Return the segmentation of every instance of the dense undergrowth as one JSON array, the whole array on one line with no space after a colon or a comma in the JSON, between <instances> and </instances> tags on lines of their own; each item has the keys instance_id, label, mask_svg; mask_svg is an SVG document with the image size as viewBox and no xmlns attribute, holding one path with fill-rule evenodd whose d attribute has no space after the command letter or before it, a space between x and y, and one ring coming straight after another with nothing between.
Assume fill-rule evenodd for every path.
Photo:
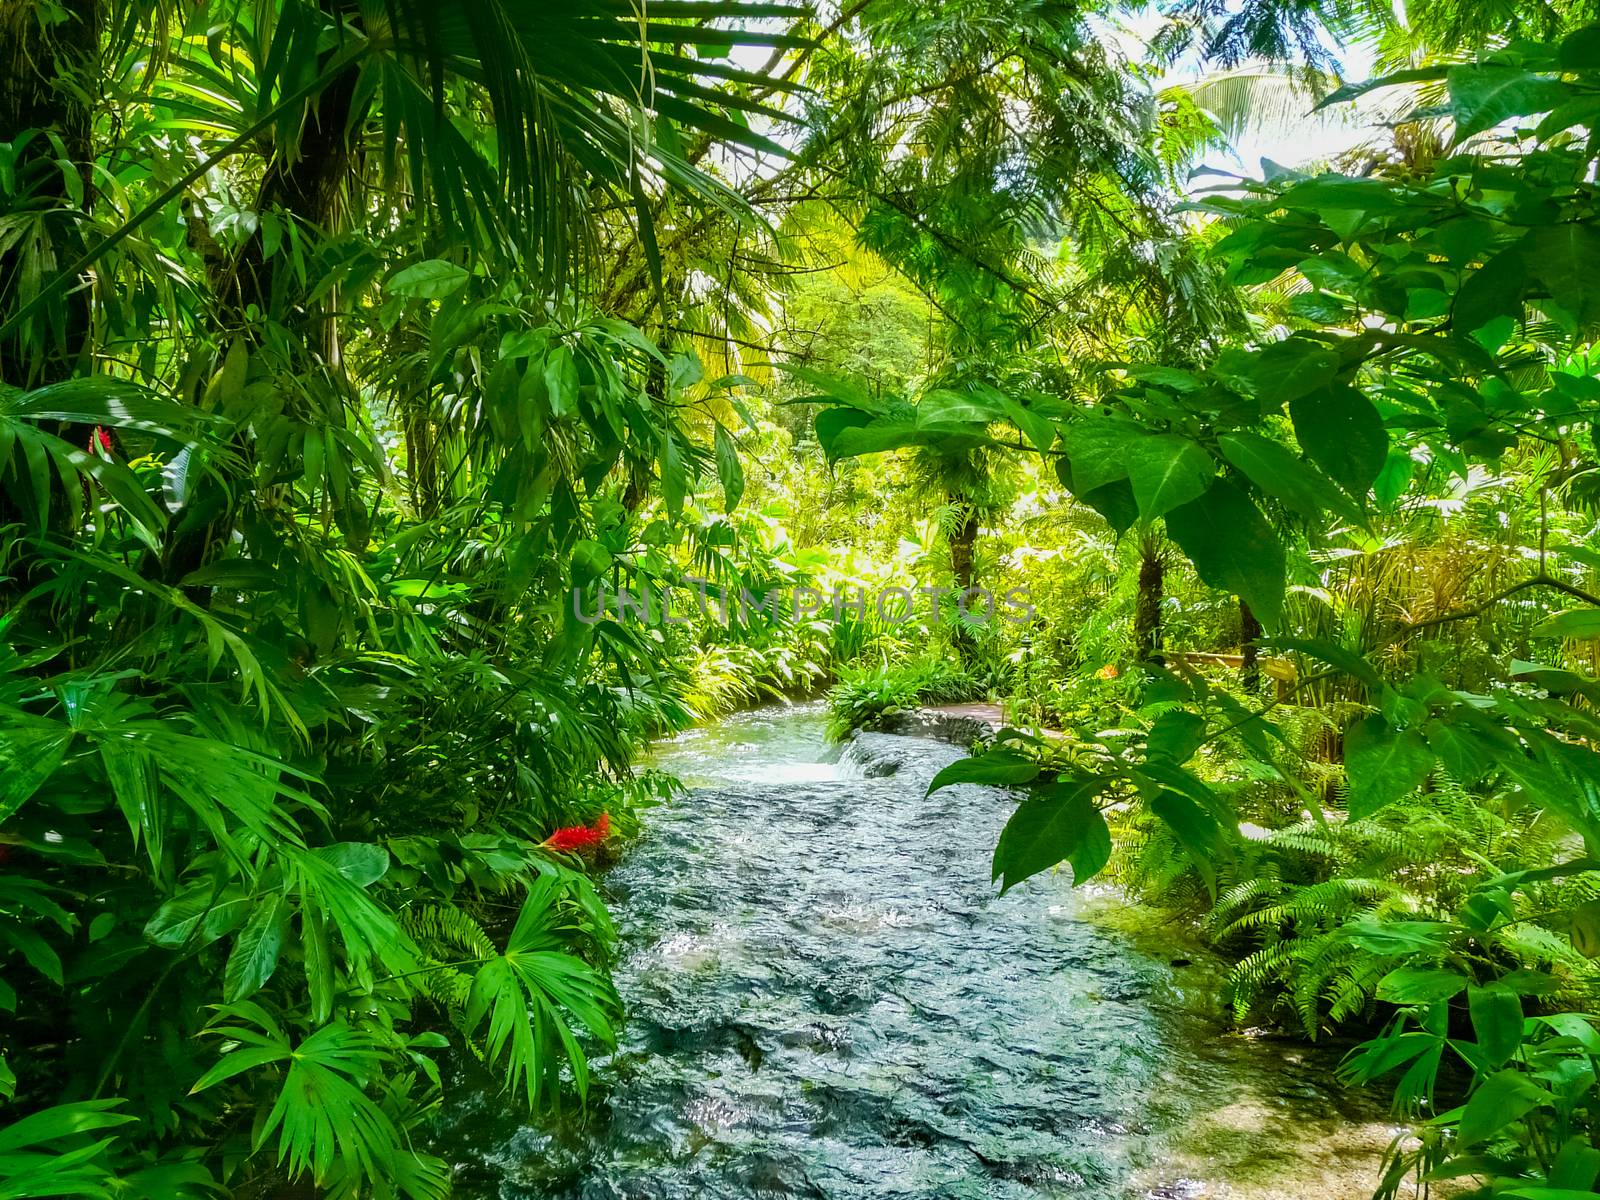
<instances>
[{"instance_id":1,"label":"dense undergrowth","mask_svg":"<svg viewBox=\"0 0 1600 1200\"><path fill-rule=\"evenodd\" d=\"M720 0L655 3L52 0L0 6L0 1093L0 1197L262 1195L287 1185L334 1197L447 1196L450 1166L425 1149L450 1055L534 1117L587 1102L590 1060L625 1019L606 972L615 932L591 872L675 787L637 764L648 740L749 704L828 688L836 735L925 703L1001 699L1016 730L945 777L1029 786L994 858L1000 888L1066 862L1079 882L1104 871L1189 917L1236 960L1229 997L1239 1020L1366 1037L1346 1066L1352 1082L1386 1082L1418 1129L1382 1167L1381 1192L1464 1177L1479 1195L1551 1200L1597 1194L1595 968L1600 945L1597 506L1600 34L1577 12L1505 7L1183 6L1137 60L1104 35L1108 9L1037 0L823 6ZM1340 160L1193 193L1186 172L1256 108L1297 107L1284 63L1329 67L1322 30L1365 39L1398 76L1331 97L1380 131ZM1262 69L1166 87L1160 69L1191 50L1206 63ZM972 620L969 599L1027 595L1010 619ZM875 599L932 594L925 619L899 620Z\"/></svg>"}]
</instances>

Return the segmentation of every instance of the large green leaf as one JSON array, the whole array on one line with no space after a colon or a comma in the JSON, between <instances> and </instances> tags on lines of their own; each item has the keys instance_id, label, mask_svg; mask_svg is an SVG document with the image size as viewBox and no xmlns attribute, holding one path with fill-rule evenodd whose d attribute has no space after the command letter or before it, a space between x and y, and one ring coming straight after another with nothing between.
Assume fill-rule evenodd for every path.
<instances>
[{"instance_id":1,"label":"large green leaf","mask_svg":"<svg viewBox=\"0 0 1600 1200\"><path fill-rule=\"evenodd\" d=\"M737 508L745 489L745 477L735 444L726 429L720 423L715 426L714 437L714 447L718 476L723 489L725 510L731 513Z\"/></svg>"},{"instance_id":2,"label":"large green leaf","mask_svg":"<svg viewBox=\"0 0 1600 1200\"><path fill-rule=\"evenodd\" d=\"M1508 1062L1522 1044L1525 1029L1521 997L1509 988L1495 983L1481 987L1473 986L1468 991L1469 1013L1483 1066L1498 1067Z\"/></svg>"},{"instance_id":3,"label":"large green leaf","mask_svg":"<svg viewBox=\"0 0 1600 1200\"><path fill-rule=\"evenodd\" d=\"M1539 623L1532 631L1532 636L1571 639L1586 639L1600 637L1600 609L1587 608L1565 610Z\"/></svg>"},{"instance_id":4,"label":"large green leaf","mask_svg":"<svg viewBox=\"0 0 1600 1200\"><path fill-rule=\"evenodd\" d=\"M1528 241L1524 238L1505 247L1488 259L1481 268L1469 275L1457 293L1452 307L1452 326L1459 334L1474 334L1499 318L1520 318L1523 313L1523 297L1528 285L1529 272Z\"/></svg>"},{"instance_id":5,"label":"large green leaf","mask_svg":"<svg viewBox=\"0 0 1600 1200\"><path fill-rule=\"evenodd\" d=\"M341 876L360 888L370 887L387 873L390 862L388 853L382 846L361 842L340 842L314 849L311 853L336 869Z\"/></svg>"},{"instance_id":6,"label":"large green leaf","mask_svg":"<svg viewBox=\"0 0 1600 1200\"><path fill-rule=\"evenodd\" d=\"M98 375L64 381L27 392L0 388L0 422L8 415L34 422L47 421L94 425L120 430L136 430L176 444L198 439L205 431L227 426L227 420L195 406L168 399L136 383L111 376Z\"/></svg>"},{"instance_id":7,"label":"large green leaf","mask_svg":"<svg viewBox=\"0 0 1600 1200\"><path fill-rule=\"evenodd\" d=\"M1371 714L1346 729L1344 745L1345 762L1349 785L1348 809L1351 819L1365 818L1416 790L1427 778L1435 763L1435 755L1420 731L1414 728L1395 731L1381 715Z\"/></svg>"},{"instance_id":8,"label":"large green leaf","mask_svg":"<svg viewBox=\"0 0 1600 1200\"><path fill-rule=\"evenodd\" d=\"M1220 828L1215 820L1191 798L1169 788L1157 793L1148 803L1151 812L1170 828L1187 853L1190 861L1210 889L1215 892L1215 866Z\"/></svg>"},{"instance_id":9,"label":"large green leaf","mask_svg":"<svg viewBox=\"0 0 1600 1200\"><path fill-rule=\"evenodd\" d=\"M287 931L289 907L282 896L274 894L259 899L236 938L224 970L224 997L230 1003L247 998L265 985L275 971Z\"/></svg>"},{"instance_id":10,"label":"large green leaf","mask_svg":"<svg viewBox=\"0 0 1600 1200\"><path fill-rule=\"evenodd\" d=\"M1600 315L1600 233L1590 224L1570 222L1557 225L1539 227L1530 233L1532 268L1555 302L1568 311L1581 325L1590 326Z\"/></svg>"},{"instance_id":11,"label":"large green leaf","mask_svg":"<svg viewBox=\"0 0 1600 1200\"><path fill-rule=\"evenodd\" d=\"M391 294L413 298L437 299L447 296L461 289L470 277L466 270L458 265L440 260L423 260L400 270L385 283L385 291Z\"/></svg>"},{"instance_id":12,"label":"large green leaf","mask_svg":"<svg viewBox=\"0 0 1600 1200\"><path fill-rule=\"evenodd\" d=\"M578 587L583 587L602 577L612 566L613 556L603 545L590 539L582 539L574 545L570 559L570 571L573 584Z\"/></svg>"},{"instance_id":13,"label":"large green leaf","mask_svg":"<svg viewBox=\"0 0 1600 1200\"><path fill-rule=\"evenodd\" d=\"M847 430L859 430L871 424L874 418L872 413L841 405L822 409L814 417L814 426L817 439L830 463L846 455L840 444L840 438Z\"/></svg>"},{"instance_id":14,"label":"large green leaf","mask_svg":"<svg viewBox=\"0 0 1600 1200\"><path fill-rule=\"evenodd\" d=\"M1187 762L1201 745L1206 733L1206 720L1198 714L1178 709L1163 714L1153 723L1146 740L1147 757L1167 759L1176 764Z\"/></svg>"},{"instance_id":15,"label":"large green leaf","mask_svg":"<svg viewBox=\"0 0 1600 1200\"><path fill-rule=\"evenodd\" d=\"M992 786L1013 786L1029 782L1038 776L1041 767L1037 761L1015 751L1001 748L990 750L980 755L957 760L939 771L927 787L928 794L954 784L974 784Z\"/></svg>"},{"instance_id":16,"label":"large green leaf","mask_svg":"<svg viewBox=\"0 0 1600 1200\"><path fill-rule=\"evenodd\" d=\"M1191 440L1176 435L1164 434L1132 439L1123 445L1121 452L1141 515L1147 521L1164 515L1173 508L1193 500L1203 494L1215 474L1216 464L1207 452Z\"/></svg>"},{"instance_id":17,"label":"large green leaf","mask_svg":"<svg viewBox=\"0 0 1600 1200\"><path fill-rule=\"evenodd\" d=\"M144 928L145 937L155 945L170 949L197 949L217 940L239 926L254 909L254 901L239 885L204 881L184 889L164 902L149 919Z\"/></svg>"},{"instance_id":18,"label":"large green leaf","mask_svg":"<svg viewBox=\"0 0 1600 1200\"><path fill-rule=\"evenodd\" d=\"M1379 980L1375 993L1378 999L1391 1003L1404 1005L1419 1004L1430 1004L1450 999L1464 990L1470 981L1458 971L1435 968L1423 968L1406 966L1395 969Z\"/></svg>"},{"instance_id":19,"label":"large green leaf","mask_svg":"<svg viewBox=\"0 0 1600 1200\"><path fill-rule=\"evenodd\" d=\"M1131 445L1147 436L1137 425L1124 419L1096 414L1090 414L1062 427L1062 436L1070 461L1073 492L1080 498L1106 485L1129 477L1128 450Z\"/></svg>"},{"instance_id":20,"label":"large green leaf","mask_svg":"<svg viewBox=\"0 0 1600 1200\"><path fill-rule=\"evenodd\" d=\"M1472 64L1452 68L1446 76L1452 114L1455 118L1458 140L1488 130L1510 118L1547 112L1566 99L1570 89L1561 82L1537 75L1518 67L1487 64Z\"/></svg>"},{"instance_id":21,"label":"large green leaf","mask_svg":"<svg viewBox=\"0 0 1600 1200\"><path fill-rule=\"evenodd\" d=\"M1328 513L1348 504L1317 468L1283 444L1256 434L1237 432L1221 435L1218 439L1219 448L1231 464L1238 468L1253 485L1309 520L1323 521Z\"/></svg>"},{"instance_id":22,"label":"large green leaf","mask_svg":"<svg viewBox=\"0 0 1600 1200\"><path fill-rule=\"evenodd\" d=\"M1286 577L1285 550L1260 511L1237 485L1219 478L1203 496L1166 514L1167 530L1189 558L1202 580L1211 586L1240 595L1269 632L1280 624Z\"/></svg>"},{"instance_id":23,"label":"large green leaf","mask_svg":"<svg viewBox=\"0 0 1600 1200\"><path fill-rule=\"evenodd\" d=\"M0 820L7 819L32 797L59 767L72 740L72 729L62 724L13 712L0 715Z\"/></svg>"},{"instance_id":24,"label":"large green leaf","mask_svg":"<svg viewBox=\"0 0 1600 1200\"><path fill-rule=\"evenodd\" d=\"M1002 832L994 854L992 878L1001 882L1001 895L1027 878L1052 868L1065 860L1072 866L1074 886L1096 875L1109 860L1111 842L1105 820L1094 802L1101 782L1090 777L1043 785L1015 811Z\"/></svg>"},{"instance_id":25,"label":"large green leaf","mask_svg":"<svg viewBox=\"0 0 1600 1200\"><path fill-rule=\"evenodd\" d=\"M1389 439L1381 418L1371 402L1359 391L1346 385L1336 385L1299 396L1290 403L1290 412L1297 438L1311 459L1353 495L1364 496L1383 468L1389 452Z\"/></svg>"},{"instance_id":26,"label":"large green leaf","mask_svg":"<svg viewBox=\"0 0 1600 1200\"><path fill-rule=\"evenodd\" d=\"M1273 648L1297 651L1334 667L1374 688L1380 686L1381 680L1375 669L1361 654L1328 639L1322 638L1299 639L1278 637L1271 640Z\"/></svg>"},{"instance_id":27,"label":"large green leaf","mask_svg":"<svg viewBox=\"0 0 1600 1200\"><path fill-rule=\"evenodd\" d=\"M1457 1130L1459 1140L1464 1147L1471 1147L1485 1141L1535 1109L1551 1102L1552 1095L1527 1075L1514 1070L1502 1070L1486 1079L1472 1094L1463 1111Z\"/></svg>"},{"instance_id":28,"label":"large green leaf","mask_svg":"<svg viewBox=\"0 0 1600 1200\"><path fill-rule=\"evenodd\" d=\"M1304 395L1324 389L1332 382L1339 365L1338 356L1324 345L1304 337L1294 337L1269 345L1255 355L1249 366L1251 382L1264 408L1276 410Z\"/></svg>"}]
</instances>

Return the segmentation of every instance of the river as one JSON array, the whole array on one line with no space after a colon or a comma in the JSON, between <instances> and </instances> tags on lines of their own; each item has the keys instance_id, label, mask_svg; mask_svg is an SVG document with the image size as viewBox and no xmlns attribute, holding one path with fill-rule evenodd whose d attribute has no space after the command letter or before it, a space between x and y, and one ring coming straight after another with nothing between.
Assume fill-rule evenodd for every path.
<instances>
[{"instance_id":1,"label":"river","mask_svg":"<svg viewBox=\"0 0 1600 1200\"><path fill-rule=\"evenodd\" d=\"M482 1091L447 1114L443 1131L461 1200L743 1200L787 1196L855 1200L1017 1200L1040 1197L1349 1200L1369 1194L1381 1151L1394 1132L1374 1102L1334 1084L1332 1051L1230 1032L1216 1014L1217 965L1105 886L1073 890L1066 877L1038 876L999 898L990 882L989 855L1012 802L992 789L963 786L924 796L929 778L963 751L933 739L865 733L842 751L825 743L820 705L758 709L682 735L661 747L655 765L679 775L690 791L647 815L646 832L603 881L624 938L615 978L629 1013L619 1052L598 1060L587 1118L537 1129L502 1096Z\"/></svg>"}]
</instances>

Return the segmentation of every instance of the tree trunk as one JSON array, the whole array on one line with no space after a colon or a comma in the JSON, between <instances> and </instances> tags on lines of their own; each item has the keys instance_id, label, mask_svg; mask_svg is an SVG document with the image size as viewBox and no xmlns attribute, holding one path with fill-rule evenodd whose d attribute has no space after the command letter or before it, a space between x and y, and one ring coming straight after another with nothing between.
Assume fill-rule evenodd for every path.
<instances>
[{"instance_id":1,"label":"tree trunk","mask_svg":"<svg viewBox=\"0 0 1600 1200\"><path fill-rule=\"evenodd\" d=\"M321 236L335 230L345 185L354 163L362 117L354 108L359 72L348 66L330 80L309 105L294 147L279 147L264 175L256 207L262 212L274 211ZM263 316L269 313L302 333L299 367L338 375L337 300L331 296L309 308L295 273L265 258L263 235L258 229L228 265L218 289L245 328L264 328ZM206 562L213 547L226 543L235 526L234 490L207 475L202 476L190 501L174 520L162 562L162 577L174 584ZM249 447L241 441L235 447L245 463L250 463ZM204 591L191 597L201 604L207 602Z\"/></svg>"},{"instance_id":2,"label":"tree trunk","mask_svg":"<svg viewBox=\"0 0 1600 1200\"><path fill-rule=\"evenodd\" d=\"M1239 602L1241 662L1241 682L1247 693L1253 694L1259 691L1261 676L1257 644L1263 632L1262 627L1248 604L1242 598Z\"/></svg>"},{"instance_id":3,"label":"tree trunk","mask_svg":"<svg viewBox=\"0 0 1600 1200\"><path fill-rule=\"evenodd\" d=\"M337 227L345 184L355 162L356 147L350 136L353 122L360 124L353 105L360 72L354 67L346 67L321 90L308 110L292 155L279 153L269 165L262 182L257 203L257 211L268 212L276 209L321 235ZM289 290L299 286L296 274L264 260L264 238L258 230L243 246L231 267L230 287L226 290L242 315L253 303L262 313L274 312L287 319L303 302L302 296ZM328 298L317 312L301 312L309 344L315 346L325 363L337 362L333 297Z\"/></svg>"},{"instance_id":4,"label":"tree trunk","mask_svg":"<svg viewBox=\"0 0 1600 1200\"><path fill-rule=\"evenodd\" d=\"M961 621L960 612L970 601L975 581L975 547L980 528L979 516L973 505L963 502L961 519L950 537L950 547L952 571L957 591L958 608L952 635L952 644L965 663L970 660L977 649L971 629Z\"/></svg>"},{"instance_id":5,"label":"tree trunk","mask_svg":"<svg viewBox=\"0 0 1600 1200\"><path fill-rule=\"evenodd\" d=\"M1157 661L1157 654L1161 644L1160 630L1161 606L1164 594L1164 580L1165 564L1154 538L1146 538L1141 544L1141 554L1134 627L1135 652L1137 660L1142 662Z\"/></svg>"}]
</instances>

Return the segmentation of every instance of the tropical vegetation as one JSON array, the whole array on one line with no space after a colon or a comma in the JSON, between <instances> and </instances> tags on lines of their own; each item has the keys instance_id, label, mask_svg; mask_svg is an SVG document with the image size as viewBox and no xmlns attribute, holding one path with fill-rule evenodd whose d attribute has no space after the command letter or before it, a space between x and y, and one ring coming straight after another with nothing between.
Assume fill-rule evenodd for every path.
<instances>
[{"instance_id":1,"label":"tropical vegetation","mask_svg":"<svg viewBox=\"0 0 1600 1200\"><path fill-rule=\"evenodd\" d=\"M1019 802L993 854L999 892L1056 868L1174 911L1233 963L1225 997L1238 1022L1354 1039L1348 1081L1388 1088L1406 1125L1372 1184L1548 1200L1600 1194L1600 920L1600 378L1600 26L1586 6L1175 4L1161 13L1063 1L289 0L11 0L0 8L0 1197L449 1196L452 1171L431 1130L459 1080L494 1089L536 1121L586 1106L592 1066L627 1018L607 971L617 938L597 872L679 789L647 764L650 741L744 706L823 692L840 739L923 704L1002 703L1004 728L933 782L1015 787ZM1294 125L1316 104L1361 136L1328 160L1201 176L1245 130ZM1375 63L1371 78L1345 82L1339 40Z\"/></svg>"}]
</instances>

